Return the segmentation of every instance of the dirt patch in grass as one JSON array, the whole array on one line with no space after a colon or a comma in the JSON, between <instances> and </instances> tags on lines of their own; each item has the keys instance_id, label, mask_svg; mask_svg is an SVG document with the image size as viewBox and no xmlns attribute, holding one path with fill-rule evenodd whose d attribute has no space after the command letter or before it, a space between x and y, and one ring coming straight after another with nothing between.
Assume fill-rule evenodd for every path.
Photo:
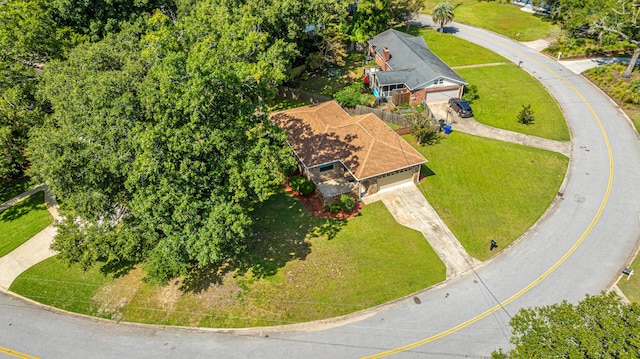
<instances>
[{"instance_id":1,"label":"dirt patch in grass","mask_svg":"<svg viewBox=\"0 0 640 359\"><path fill-rule=\"evenodd\" d=\"M125 309L137 293L144 277L144 272L139 267L132 270L125 276L119 278L99 288L94 295L92 299L96 304L97 308L97 315L101 317L107 317L116 320L121 320Z\"/></svg>"}]
</instances>

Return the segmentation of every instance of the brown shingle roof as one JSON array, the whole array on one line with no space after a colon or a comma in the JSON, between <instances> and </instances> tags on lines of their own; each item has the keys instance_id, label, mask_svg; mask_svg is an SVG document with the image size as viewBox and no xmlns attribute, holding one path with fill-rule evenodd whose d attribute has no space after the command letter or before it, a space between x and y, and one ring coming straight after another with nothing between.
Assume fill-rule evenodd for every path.
<instances>
[{"instance_id":1,"label":"brown shingle roof","mask_svg":"<svg viewBox=\"0 0 640 359\"><path fill-rule=\"evenodd\" d=\"M330 101L319 104L300 107L272 114L271 118L274 123L286 131L291 146L306 167L312 167L340 160L347 166L357 179L362 179L427 162L425 158L374 114L368 114L352 117L335 101Z\"/></svg>"}]
</instances>

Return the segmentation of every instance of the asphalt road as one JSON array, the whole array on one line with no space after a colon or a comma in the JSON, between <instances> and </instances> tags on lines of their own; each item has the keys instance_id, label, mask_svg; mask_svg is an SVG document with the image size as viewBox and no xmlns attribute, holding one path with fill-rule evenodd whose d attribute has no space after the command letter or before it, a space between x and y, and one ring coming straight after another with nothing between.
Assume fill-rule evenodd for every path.
<instances>
[{"instance_id":1,"label":"asphalt road","mask_svg":"<svg viewBox=\"0 0 640 359\"><path fill-rule=\"evenodd\" d=\"M378 357L395 352L394 357L403 358L425 357L432 358L486 357L497 347L508 347L510 332L508 321L520 308L549 304L563 300L578 301L587 293L595 294L610 287L628 262L636 247L640 233L640 142L630 123L609 99L585 80L554 61L514 41L480 30L453 23L456 35L486 47L518 63L547 87L563 109L570 125L574 144L568 176L559 195L546 215L516 243L474 271L355 320L325 326L319 325L287 331L252 331L230 334L136 326L106 322L43 310L6 295L0 295L0 354L12 350L43 358L189 358L205 357L236 358L354 358L366 356Z\"/></svg>"}]
</instances>

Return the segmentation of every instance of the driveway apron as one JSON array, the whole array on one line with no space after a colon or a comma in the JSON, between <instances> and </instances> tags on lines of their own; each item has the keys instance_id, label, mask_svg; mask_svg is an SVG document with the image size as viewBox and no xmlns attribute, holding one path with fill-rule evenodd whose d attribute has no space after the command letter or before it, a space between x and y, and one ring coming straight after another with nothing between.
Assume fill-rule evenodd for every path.
<instances>
[{"instance_id":1,"label":"driveway apron","mask_svg":"<svg viewBox=\"0 0 640 359\"><path fill-rule=\"evenodd\" d=\"M371 203L379 200L383 202L398 223L421 232L446 266L446 279L456 277L480 264L478 260L470 256L450 230L443 222L413 182L388 189L364 198L365 203Z\"/></svg>"}]
</instances>

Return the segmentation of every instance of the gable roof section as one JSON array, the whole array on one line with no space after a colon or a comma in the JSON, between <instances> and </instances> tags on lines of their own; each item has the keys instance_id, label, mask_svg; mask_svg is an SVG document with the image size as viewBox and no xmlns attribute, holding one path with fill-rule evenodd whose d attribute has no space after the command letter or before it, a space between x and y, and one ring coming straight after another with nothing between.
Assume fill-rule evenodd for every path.
<instances>
[{"instance_id":1,"label":"gable roof section","mask_svg":"<svg viewBox=\"0 0 640 359\"><path fill-rule=\"evenodd\" d=\"M466 85L468 83L432 52L429 49L424 38L410 35L393 29L389 29L371 38L368 42L381 57L382 55L382 49L387 47L392 57L386 62L393 70L377 73L378 79L385 84L404 83L412 90L422 88L440 78L445 78L455 83ZM397 78L391 73L402 71L402 82L396 82Z\"/></svg>"},{"instance_id":2,"label":"gable roof section","mask_svg":"<svg viewBox=\"0 0 640 359\"><path fill-rule=\"evenodd\" d=\"M374 114L368 114L352 117L335 101L330 101L319 104L300 107L272 114L271 118L274 123L285 130L289 138L289 143L298 157L307 168L313 167L340 160L346 165L354 176L359 180L427 162L425 158Z\"/></svg>"}]
</instances>

